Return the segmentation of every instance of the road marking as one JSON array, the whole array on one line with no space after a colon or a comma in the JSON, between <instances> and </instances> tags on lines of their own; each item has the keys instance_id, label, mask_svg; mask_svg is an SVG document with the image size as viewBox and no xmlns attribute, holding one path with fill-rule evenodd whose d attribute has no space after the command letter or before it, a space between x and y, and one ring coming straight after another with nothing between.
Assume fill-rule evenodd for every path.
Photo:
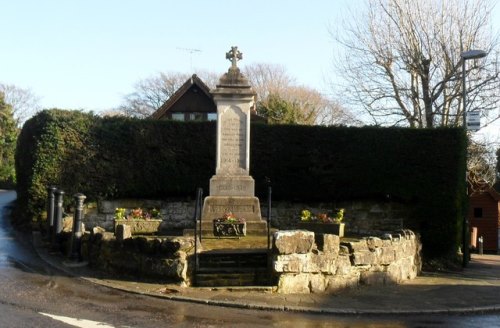
<instances>
[{"instance_id":1,"label":"road marking","mask_svg":"<svg viewBox=\"0 0 500 328\"><path fill-rule=\"evenodd\" d=\"M73 326L83 328L115 328L115 327L106 323L82 319L72 318L71 317L59 316L51 314L39 312L39 314L50 317L52 319L60 321Z\"/></svg>"}]
</instances>

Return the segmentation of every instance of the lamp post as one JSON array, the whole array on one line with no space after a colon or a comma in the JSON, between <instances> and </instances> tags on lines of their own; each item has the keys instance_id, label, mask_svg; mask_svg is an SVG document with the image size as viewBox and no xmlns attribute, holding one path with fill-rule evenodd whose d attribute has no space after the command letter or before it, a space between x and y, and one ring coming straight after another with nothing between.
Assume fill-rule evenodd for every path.
<instances>
[{"instance_id":1,"label":"lamp post","mask_svg":"<svg viewBox=\"0 0 500 328\"><path fill-rule=\"evenodd\" d=\"M461 53L462 67L462 91L463 113L463 126L466 132L467 130L467 114L466 109L467 105L466 78L466 61L471 59L475 59L482 58L487 56L487 52L480 50L469 50ZM465 267L468 265L469 259L468 224L467 216L467 212L464 213L462 229L463 229L463 233L462 240L463 238L462 249L463 258L462 261L462 266ZM466 154L466 194L467 196L467 158ZM467 155L467 147L466 149L466 153Z\"/></svg>"}]
</instances>

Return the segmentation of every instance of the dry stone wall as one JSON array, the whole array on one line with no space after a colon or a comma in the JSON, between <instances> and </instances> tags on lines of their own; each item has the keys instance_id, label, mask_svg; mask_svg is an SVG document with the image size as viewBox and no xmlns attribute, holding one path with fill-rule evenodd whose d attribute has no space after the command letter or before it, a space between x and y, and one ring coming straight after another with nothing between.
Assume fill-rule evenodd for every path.
<instances>
[{"instance_id":1,"label":"dry stone wall","mask_svg":"<svg viewBox=\"0 0 500 328\"><path fill-rule=\"evenodd\" d=\"M335 235L323 234L316 235L312 232L301 230L279 231L273 235L273 270L277 283L277 291L284 294L297 293L335 292L342 289L362 285L369 285L392 284L415 278L421 270L421 245L418 237L411 230L402 230L391 235L387 234L383 238L370 237L355 241L341 242L339 237Z\"/></svg>"},{"instance_id":2,"label":"dry stone wall","mask_svg":"<svg viewBox=\"0 0 500 328\"><path fill-rule=\"evenodd\" d=\"M333 203L317 203L311 204L307 203L273 202L271 227L282 230L296 229L299 221L300 213L303 209L308 209L314 213L328 212L335 208L345 208L345 216L346 232L367 235L377 235L386 232L406 228L414 230L418 228L410 218L410 206L394 202L356 201L351 202ZM191 200L115 200L107 201L87 204L86 214L83 221L88 229L98 226L102 227L109 231L113 231L113 221L115 209L120 207L131 208L141 207L146 208L154 207L160 209L163 221L160 227L160 231L167 231L187 229L191 229L195 226L193 222L195 201ZM264 216L267 212L267 208L264 203L260 210Z\"/></svg>"},{"instance_id":3,"label":"dry stone wall","mask_svg":"<svg viewBox=\"0 0 500 328\"><path fill-rule=\"evenodd\" d=\"M155 278L164 281L175 282L185 286L189 285L192 274L191 270L193 266L189 262L194 252L194 237L182 237L178 236L170 237L127 237L115 238L114 234L101 228L93 228L91 232L87 232L82 238L81 252L84 260L89 262L90 266L108 273L123 275L128 275L140 278Z\"/></svg>"}]
</instances>

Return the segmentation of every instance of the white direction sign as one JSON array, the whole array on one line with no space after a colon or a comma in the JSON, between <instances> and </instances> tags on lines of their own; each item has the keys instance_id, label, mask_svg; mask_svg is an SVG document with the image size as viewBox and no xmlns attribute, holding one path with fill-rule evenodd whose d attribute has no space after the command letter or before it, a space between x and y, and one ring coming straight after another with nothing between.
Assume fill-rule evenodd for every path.
<instances>
[{"instance_id":1,"label":"white direction sign","mask_svg":"<svg viewBox=\"0 0 500 328\"><path fill-rule=\"evenodd\" d=\"M480 128L481 127L480 122L480 112L478 111L470 111L472 112L467 112L466 121L467 125L467 129L473 131L478 131Z\"/></svg>"}]
</instances>

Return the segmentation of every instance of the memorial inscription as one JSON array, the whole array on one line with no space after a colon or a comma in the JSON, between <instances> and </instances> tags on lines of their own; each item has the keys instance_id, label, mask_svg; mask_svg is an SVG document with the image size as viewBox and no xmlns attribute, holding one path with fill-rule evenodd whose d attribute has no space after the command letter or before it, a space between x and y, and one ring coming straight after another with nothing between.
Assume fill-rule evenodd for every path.
<instances>
[{"instance_id":1,"label":"memorial inscription","mask_svg":"<svg viewBox=\"0 0 500 328\"><path fill-rule=\"evenodd\" d=\"M220 114L220 148L219 169L220 173L236 174L241 173L241 170L246 170L245 164L246 160L246 132L245 115L238 107L232 106Z\"/></svg>"}]
</instances>

